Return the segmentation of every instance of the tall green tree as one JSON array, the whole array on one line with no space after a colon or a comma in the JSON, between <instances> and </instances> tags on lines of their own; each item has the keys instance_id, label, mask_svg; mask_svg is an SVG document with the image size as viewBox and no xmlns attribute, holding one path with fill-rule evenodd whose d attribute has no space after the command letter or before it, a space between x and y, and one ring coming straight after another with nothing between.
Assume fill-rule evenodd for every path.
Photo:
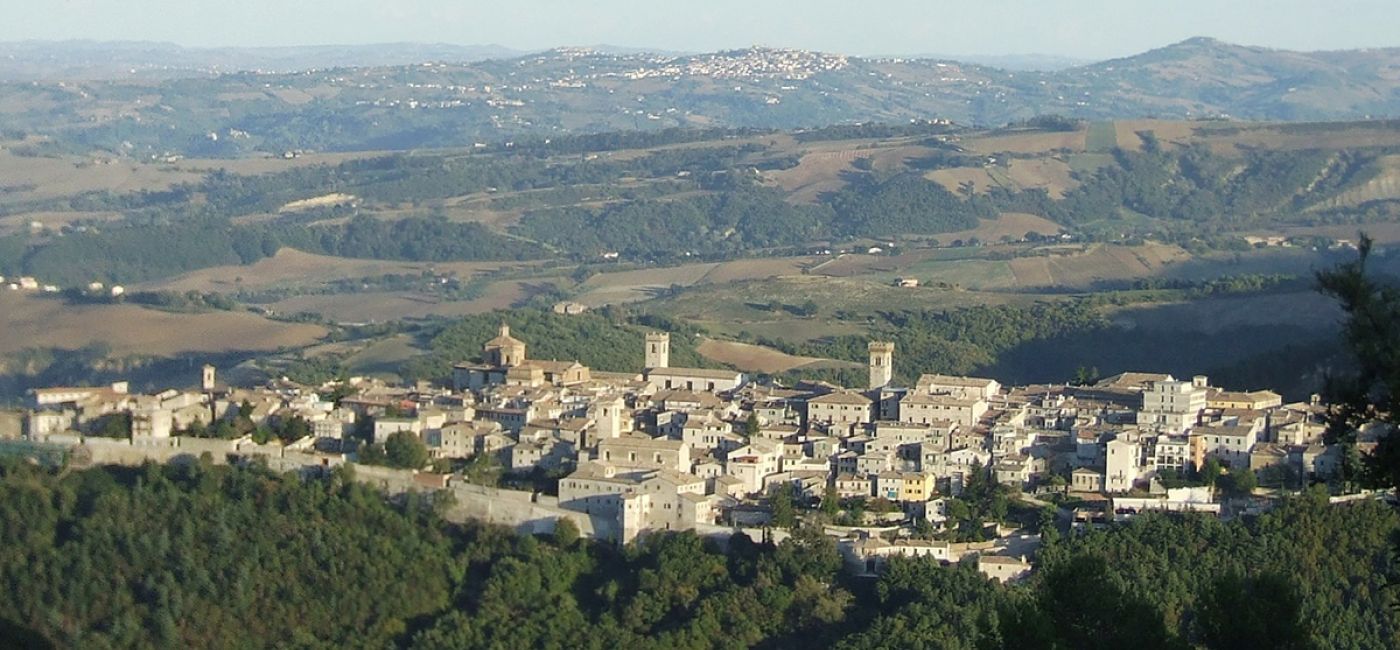
<instances>
[{"instance_id":1,"label":"tall green tree","mask_svg":"<svg viewBox=\"0 0 1400 650\"><path fill-rule=\"evenodd\" d=\"M778 528L789 529L795 526L797 522L796 511L793 498L793 487L789 484L784 484L775 489L769 500L770 504L773 525Z\"/></svg>"},{"instance_id":2,"label":"tall green tree","mask_svg":"<svg viewBox=\"0 0 1400 650\"><path fill-rule=\"evenodd\" d=\"M390 466L407 469L421 469L428 463L429 453L426 446L416 433L409 431L399 431L392 434L385 440L384 447L386 461Z\"/></svg>"},{"instance_id":3,"label":"tall green tree","mask_svg":"<svg viewBox=\"0 0 1400 650\"><path fill-rule=\"evenodd\" d=\"M1367 271L1373 244L1372 240L1363 234L1360 238L1357 258L1317 274L1320 291L1337 300L1344 313L1343 336L1354 369L1349 373L1334 373L1327 378L1326 392L1329 404L1329 441L1343 446L1347 451L1355 446L1359 426L1374 422L1400 425L1400 287ZM1400 487L1400 436L1389 435L1381 438L1373 453L1363 458L1362 476L1344 475L1343 481L1360 480L1369 485L1390 488ZM1349 463L1343 462L1343 472L1352 471Z\"/></svg>"},{"instance_id":4,"label":"tall green tree","mask_svg":"<svg viewBox=\"0 0 1400 650\"><path fill-rule=\"evenodd\" d=\"M828 484L824 490L820 505L820 510L826 517L834 519L839 513L840 507L840 499L839 494L834 484Z\"/></svg>"},{"instance_id":5,"label":"tall green tree","mask_svg":"<svg viewBox=\"0 0 1400 650\"><path fill-rule=\"evenodd\" d=\"M1111 575L1106 558L1091 554L1081 554L1062 565L1050 569L1037 585L1037 597L1040 613L1048 623L1036 626L1035 632L1026 635L1032 637L1049 630L1049 638L1040 639L1048 647L1091 649L1135 648L1140 650L1186 648L1165 625L1162 613L1145 599L1129 592Z\"/></svg>"}]
</instances>

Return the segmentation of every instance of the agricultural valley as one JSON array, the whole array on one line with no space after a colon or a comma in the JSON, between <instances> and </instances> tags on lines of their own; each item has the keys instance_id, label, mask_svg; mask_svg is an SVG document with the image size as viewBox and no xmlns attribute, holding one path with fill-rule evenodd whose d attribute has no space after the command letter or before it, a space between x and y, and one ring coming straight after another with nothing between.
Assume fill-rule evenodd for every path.
<instances>
[{"instance_id":1,"label":"agricultural valley","mask_svg":"<svg viewBox=\"0 0 1400 650\"><path fill-rule=\"evenodd\" d=\"M574 305L617 322L662 319L686 324L708 362L767 375L839 378L864 354L844 339L867 337L907 317L991 308L1022 311L1050 303L1094 305L1055 341L1021 340L963 354L909 360L949 371L995 371L1023 381L1050 381L1085 367L1104 374L1144 366L1179 372L1206 362L1218 373L1262 384L1288 375L1292 393L1314 390L1329 353L1336 317L1312 290L1312 273L1347 257L1362 229L1384 247L1400 239L1394 208L1400 188L1400 123L1284 124L1154 120L1089 122L1059 118L988 130L933 123L774 132L681 130L536 142L515 152L444 150L141 162L26 152L24 142L7 142L0 158L13 184L0 201L0 273L35 276L65 290L31 297L4 296L7 331L1 387L12 400L30 386L130 373L153 383L173 381L204 356L235 364L249 379L286 372L314 380L357 371L410 379L443 367L431 342L453 318L500 319L499 311ZM118 307L86 294L88 284L121 285L130 294ZM151 348L138 345L152 331L180 333ZM1183 355L1163 342L1188 337L1195 352ZM1235 342L1262 327L1274 332L1266 341ZM159 251L178 244L196 252L169 257ZM1295 364L1271 362L1283 350Z\"/></svg>"},{"instance_id":2,"label":"agricultural valley","mask_svg":"<svg viewBox=\"0 0 1400 650\"><path fill-rule=\"evenodd\" d=\"M932 56L859 56L761 46L693 54L600 46L531 51L446 44L223 46L193 28L332 42L368 20L373 34L498 33L505 42L551 39L550 20L589 34L596 19L664 40L657 17L720 44L748 33L839 29L873 52L965 31L987 47L1066 41L1134 43L1190 17L1265 33L1288 17L1319 43L1363 44L1360 22L1400 10L1381 7L1183 9L1118 3L1094 18L1042 3L927 8L915 3L750 3L744 7L541 3L417 3L138 3L65 5L50 31L119 14L140 19L107 35L183 22L191 42L0 41L0 584L0 646L44 648L923 648L1342 649L1400 647L1400 132L1400 47L1301 52L1197 38L1097 63L1029 53L963 62ZM30 3L10 33L53 9Z\"/></svg>"}]
</instances>

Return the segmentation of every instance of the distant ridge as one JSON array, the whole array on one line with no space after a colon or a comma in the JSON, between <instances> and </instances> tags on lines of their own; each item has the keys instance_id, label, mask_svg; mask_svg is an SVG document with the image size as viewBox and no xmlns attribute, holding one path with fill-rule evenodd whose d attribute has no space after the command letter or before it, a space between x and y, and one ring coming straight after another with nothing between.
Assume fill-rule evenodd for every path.
<instances>
[{"instance_id":1,"label":"distant ridge","mask_svg":"<svg viewBox=\"0 0 1400 650\"><path fill-rule=\"evenodd\" d=\"M7 94L5 126L9 133L47 136L70 150L104 149L145 156L232 156L263 153L468 146L532 137L672 128L794 129L838 124L946 120L965 125L997 127L1048 114L1093 121L1139 118L1325 121L1400 118L1400 47L1307 53L1237 45L1210 38L1193 38L1131 56L1054 70L1010 70L974 63L906 57L875 58L761 46L698 54L641 52L607 46L562 48L524 54L504 47L430 44L200 49L157 43L0 43L0 90ZM260 71L256 77L230 70Z\"/></svg>"},{"instance_id":2,"label":"distant ridge","mask_svg":"<svg viewBox=\"0 0 1400 650\"><path fill-rule=\"evenodd\" d=\"M968 63L1011 71L1056 71L1091 64L1096 60L1049 54L1032 53L1016 54L967 55L927 53L917 54L887 55L878 58L925 59Z\"/></svg>"},{"instance_id":3,"label":"distant ridge","mask_svg":"<svg viewBox=\"0 0 1400 650\"><path fill-rule=\"evenodd\" d=\"M28 41L0 43L0 79L15 80L163 78L248 71L276 72L285 73L324 68L392 66L429 62L467 63L490 59L519 57L529 52L494 44L460 45L437 43L398 43L269 47L188 47L166 42L73 40L69 41Z\"/></svg>"}]
</instances>

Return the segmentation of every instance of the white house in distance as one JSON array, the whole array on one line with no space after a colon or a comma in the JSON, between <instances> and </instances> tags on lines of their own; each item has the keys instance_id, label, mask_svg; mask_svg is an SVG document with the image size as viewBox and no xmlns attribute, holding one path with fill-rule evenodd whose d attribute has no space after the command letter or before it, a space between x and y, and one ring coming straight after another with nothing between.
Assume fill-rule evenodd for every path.
<instances>
[{"instance_id":1,"label":"white house in distance","mask_svg":"<svg viewBox=\"0 0 1400 650\"><path fill-rule=\"evenodd\" d=\"M1151 382L1147 390L1142 392L1142 407L1137 416L1139 426L1154 429L1160 432L1177 434L1184 433L1197 424L1201 414L1207 407L1207 397L1209 390L1206 376L1197 376L1190 382L1180 381L1169 377L1165 380Z\"/></svg>"}]
</instances>

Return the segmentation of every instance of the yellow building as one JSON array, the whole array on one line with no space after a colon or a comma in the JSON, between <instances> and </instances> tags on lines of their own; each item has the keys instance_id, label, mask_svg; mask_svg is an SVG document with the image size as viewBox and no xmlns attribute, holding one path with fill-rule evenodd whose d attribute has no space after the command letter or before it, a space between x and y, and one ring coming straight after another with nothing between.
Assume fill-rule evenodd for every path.
<instances>
[{"instance_id":1,"label":"yellow building","mask_svg":"<svg viewBox=\"0 0 1400 650\"><path fill-rule=\"evenodd\" d=\"M925 502L932 498L935 492L935 481L933 475L916 472L903 472L899 475L901 480L900 495L900 500L907 502Z\"/></svg>"},{"instance_id":2,"label":"yellow building","mask_svg":"<svg viewBox=\"0 0 1400 650\"><path fill-rule=\"evenodd\" d=\"M876 475L876 496L892 501L909 502L924 502L929 500L934 493L935 480L932 475L915 472L884 471Z\"/></svg>"}]
</instances>

